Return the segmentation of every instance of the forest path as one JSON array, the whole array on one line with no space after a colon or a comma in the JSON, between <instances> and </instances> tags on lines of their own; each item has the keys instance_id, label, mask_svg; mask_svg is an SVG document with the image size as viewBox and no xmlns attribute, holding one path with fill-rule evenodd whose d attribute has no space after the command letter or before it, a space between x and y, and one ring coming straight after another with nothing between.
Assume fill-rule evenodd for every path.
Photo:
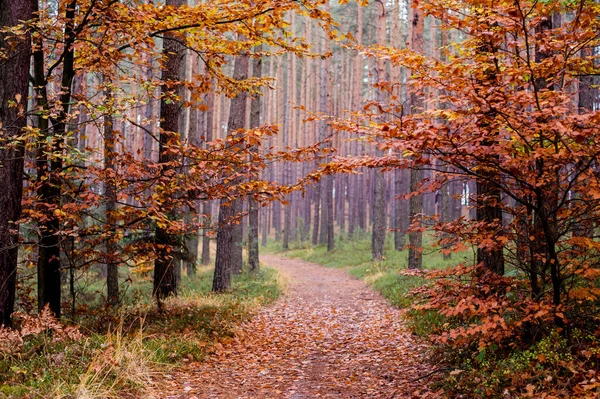
<instances>
[{"instance_id":1,"label":"forest path","mask_svg":"<svg viewBox=\"0 0 600 399\"><path fill-rule=\"evenodd\" d=\"M170 374L172 391L163 398L199 399L218 398L226 399L253 398L303 399L308 398L423 398L436 396L425 389L425 379L418 379L430 370L421 360L426 348L407 331L398 312L362 282L352 278L343 270L327 268L300 260L284 258L272 255L261 255L261 262L278 270L289 280L288 291L274 304L264 308L251 320L240 327L235 338L219 347L206 361Z\"/></svg>"}]
</instances>

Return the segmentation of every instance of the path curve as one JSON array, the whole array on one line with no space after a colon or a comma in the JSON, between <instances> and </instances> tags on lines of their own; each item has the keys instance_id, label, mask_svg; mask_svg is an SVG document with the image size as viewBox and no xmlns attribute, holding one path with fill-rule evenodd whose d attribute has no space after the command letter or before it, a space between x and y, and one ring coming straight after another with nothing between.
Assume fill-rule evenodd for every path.
<instances>
[{"instance_id":1,"label":"path curve","mask_svg":"<svg viewBox=\"0 0 600 399\"><path fill-rule=\"evenodd\" d=\"M261 255L261 262L279 270L289 281L287 293L274 304L264 308L250 321L242 325L233 340L221 348L204 362L171 375L170 386L179 386L166 398L197 399L243 399L382 398L425 398L438 397L426 389L424 380L418 378L428 373L429 368L424 366L423 357L426 347L412 336L403 324L399 312L361 281L351 278L344 270L327 268L297 259L289 259L271 255Z\"/></svg>"}]
</instances>

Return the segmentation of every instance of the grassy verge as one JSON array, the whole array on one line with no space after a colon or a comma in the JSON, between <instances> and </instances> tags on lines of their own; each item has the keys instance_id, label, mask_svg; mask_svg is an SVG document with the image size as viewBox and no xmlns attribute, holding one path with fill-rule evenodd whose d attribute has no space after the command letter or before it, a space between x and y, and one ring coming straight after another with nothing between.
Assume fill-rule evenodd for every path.
<instances>
[{"instance_id":1,"label":"grassy verge","mask_svg":"<svg viewBox=\"0 0 600 399\"><path fill-rule=\"evenodd\" d=\"M285 252L285 256L302 259L328 267L347 269L349 274L365 281L380 293L394 305L403 308L408 307L410 302L406 295L410 291L424 283L424 279L416 276L404 276L397 272L407 268L408 250L396 251L393 247L393 242L390 234L386 242L384 260L378 262L372 261L370 235L360 235L352 239L341 236L337 236L334 250L328 253L325 245L319 245L312 248L310 244L294 243L289 250ZM450 259L444 259L438 249L426 249L423 254L423 269L432 270L446 268L467 261L472 261L474 255L470 252L454 253ZM273 253L282 253L281 243L271 241L264 250ZM432 237L425 236L425 248L430 248L434 241Z\"/></svg>"},{"instance_id":2,"label":"grassy verge","mask_svg":"<svg viewBox=\"0 0 600 399\"><path fill-rule=\"evenodd\" d=\"M260 273L236 275L231 293L217 295L211 294L212 270L205 268L190 278L184 277L179 296L166 301L164 312L158 312L146 293L151 289L150 282L133 283L123 306L118 313L90 309L87 315L78 319L79 326L69 329L59 324L49 316L33 317L24 316L20 318L21 329L16 331L0 331L0 398L42 397L63 398L115 398L138 397L142 389L147 395L153 375L175 365L201 360L217 342L232 335L234 328L253 314L259 306L272 302L280 295L281 287L277 271L264 268Z\"/></svg>"}]
</instances>

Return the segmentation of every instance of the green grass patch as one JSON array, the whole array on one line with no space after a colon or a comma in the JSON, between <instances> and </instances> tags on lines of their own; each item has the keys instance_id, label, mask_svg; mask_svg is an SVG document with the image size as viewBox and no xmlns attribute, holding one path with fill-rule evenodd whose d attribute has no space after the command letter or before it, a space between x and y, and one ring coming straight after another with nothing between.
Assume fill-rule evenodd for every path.
<instances>
[{"instance_id":1,"label":"green grass patch","mask_svg":"<svg viewBox=\"0 0 600 399\"><path fill-rule=\"evenodd\" d=\"M301 259L328 267L346 269L349 274L365 281L397 307L406 308L412 303L407 295L410 291L424 284L424 279L420 277L400 275L399 271L407 268L408 260L408 250L395 251L393 247L392 234L388 235L383 260L379 262L373 261L371 253L371 243L370 236L362 233L351 239L341 235L336 238L334 251L328 252L325 245L320 245L313 247L308 243L294 242L289 251L282 252L281 243L270 241L267 246L263 247L265 252L284 253L288 257ZM453 253L449 259L445 259L438 248L433 248L434 238L427 233L424 238L423 268L427 270L437 270L453 266L460 262L473 262L473 252Z\"/></svg>"}]
</instances>

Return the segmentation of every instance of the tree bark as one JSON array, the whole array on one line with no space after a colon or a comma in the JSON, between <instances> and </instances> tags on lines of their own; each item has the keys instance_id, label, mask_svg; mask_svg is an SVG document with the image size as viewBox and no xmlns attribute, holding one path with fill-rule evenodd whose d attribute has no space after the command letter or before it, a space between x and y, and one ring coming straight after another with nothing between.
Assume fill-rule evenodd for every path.
<instances>
[{"instance_id":1,"label":"tree bark","mask_svg":"<svg viewBox=\"0 0 600 399\"><path fill-rule=\"evenodd\" d=\"M215 104L215 95L213 90L208 95L207 105L208 109L206 112L204 142L209 143L213 141L213 120ZM202 241L201 264L206 265L210 264L211 260L210 249L210 238L208 226L204 226L202 237ZM202 203L202 214L205 219L204 223L210 225L212 221L211 200L207 200Z\"/></svg>"},{"instance_id":2,"label":"tree bark","mask_svg":"<svg viewBox=\"0 0 600 399\"><path fill-rule=\"evenodd\" d=\"M329 175L324 175L321 180L320 185L322 207L321 208L321 232L319 241L323 244L327 244L327 252L332 251L334 247L333 190L333 176ZM331 106L331 60L329 57L321 61L320 68L320 92L319 111L325 115L331 115L332 111ZM320 121L320 140L325 140L330 135L330 129L328 125L325 121ZM321 47L322 53L328 53L331 48L331 43L324 31L321 40ZM325 12L330 10L329 2L325 2ZM329 155L326 155L326 163L330 160ZM330 141L326 146L331 147Z\"/></svg>"},{"instance_id":3,"label":"tree bark","mask_svg":"<svg viewBox=\"0 0 600 399\"><path fill-rule=\"evenodd\" d=\"M251 198L249 200L249 230L248 243L249 247L248 256L248 262L251 271L259 271L259 205L255 199ZM255 94L255 98L252 99L250 113L250 128L254 129L259 127L261 123L261 97ZM252 76L255 78L261 78L262 74L262 60L260 56L253 58L252 71ZM257 53L262 52L262 44L256 48ZM253 151L258 154L259 150L258 146L254 146Z\"/></svg>"},{"instance_id":4,"label":"tree bark","mask_svg":"<svg viewBox=\"0 0 600 399\"><path fill-rule=\"evenodd\" d=\"M166 60L162 71L161 80L163 84L161 88L160 121L159 152L159 163L164 164L172 161L173 156L167 153L171 140L178 136L181 104L167 98L168 93L167 83L181 81L180 72L182 47L176 40L171 40L171 35L165 33L163 48L163 56ZM169 234L166 227L156 226L155 241L157 254L154 266L153 293L160 308L163 299L169 296L177 294L177 278L176 263L180 260L174 255L181 247L178 237ZM185 4L185 0L167 0L166 5L181 6ZM172 218L177 217L171 213Z\"/></svg>"},{"instance_id":5,"label":"tree bark","mask_svg":"<svg viewBox=\"0 0 600 399\"><path fill-rule=\"evenodd\" d=\"M11 326L11 315L14 309L19 241L18 222L21 212L21 203L23 187L24 149L23 145L7 145L15 138L19 137L26 124L25 115L28 91L29 66L31 53L30 35L17 39L17 44L12 50L8 50L6 56L0 62L0 165L0 179L3 183L3 188L0 192L0 242L2 246L0 253L0 291L0 325ZM32 18L34 1L10 0L0 0L0 29L10 28ZM9 49L5 42L12 39L10 33L0 33L0 49ZM16 107L9 106L9 101L15 101L20 98Z\"/></svg>"},{"instance_id":6,"label":"tree bark","mask_svg":"<svg viewBox=\"0 0 600 399\"><path fill-rule=\"evenodd\" d=\"M423 171L419 167L411 169L410 175L410 192L414 194L409 199L409 219L411 223L420 225L422 222L423 198L422 194L415 194L423 178ZM424 54L424 43L423 34L424 24L422 12L414 3L411 7L411 35L410 46L413 51L420 54ZM409 231L409 238L408 269L422 269L422 231ZM413 94L411 101L411 113L421 112L424 106L424 102L421 94Z\"/></svg>"},{"instance_id":7,"label":"tree bark","mask_svg":"<svg viewBox=\"0 0 600 399\"><path fill-rule=\"evenodd\" d=\"M113 95L110 80L104 79L108 86L106 89L106 99L108 104L109 112L105 117L104 122L104 155L105 171L104 192L106 204L105 207L105 223L107 227L108 236L105 245L105 261L107 272L107 303L112 306L117 306L119 303L119 297L117 251L117 238L112 236L115 229L115 217L117 197L117 193L114 179L116 172L116 160L114 122L112 111Z\"/></svg>"},{"instance_id":8,"label":"tree bark","mask_svg":"<svg viewBox=\"0 0 600 399\"><path fill-rule=\"evenodd\" d=\"M73 0L68 5L65 12L65 46L63 54L60 101L61 105L58 116L49 118L39 117L39 125L42 135L38 143L36 162L39 186L38 190L39 202L43 206L45 211L56 209L60 206L61 193L59 176L62 166L62 159L55 154L62 154L62 138L66 133L68 113L71 101L72 85L75 74L74 69L74 51L72 45L75 40L74 21L77 2ZM47 304L56 317L60 317L61 309L60 246L59 232L60 226L57 218L51 215L43 222L39 223L40 234L37 265L38 271L38 310L41 311ZM50 113L46 88L48 81L45 75L44 67L43 38L39 37L38 47L34 53L34 79L38 97L38 103L43 113ZM47 119L53 121L51 129ZM37 10L37 3L34 4L35 10Z\"/></svg>"},{"instance_id":9,"label":"tree bark","mask_svg":"<svg viewBox=\"0 0 600 399\"><path fill-rule=\"evenodd\" d=\"M385 177L380 169L373 170L374 177L373 194L372 243L372 256L374 260L379 261L383 259L383 255L385 243L386 231L385 183ZM378 45L386 45L386 23L387 15L384 2L380 2L381 9L378 16L376 36ZM378 84L385 81L386 67L385 63L383 59L379 59L376 64L375 73L375 79ZM381 89L377 89L377 101L383 106L385 101L385 95ZM376 149L377 157L382 155L381 150ZM384 116L380 116L380 122L383 122Z\"/></svg>"},{"instance_id":10,"label":"tree bark","mask_svg":"<svg viewBox=\"0 0 600 399\"><path fill-rule=\"evenodd\" d=\"M242 269L242 237L242 224L233 220L243 211L243 204L241 199L221 199L219 209L219 224L217 234L217 247L215 263L215 272L213 282L213 291L218 292L227 291L230 287L232 273L240 273ZM228 135L234 137L240 129L245 127L247 92L239 92L231 101L228 122ZM238 80L247 79L248 75L249 56L245 53L236 57L234 64L234 79ZM231 184L237 184L240 180L235 180Z\"/></svg>"}]
</instances>

